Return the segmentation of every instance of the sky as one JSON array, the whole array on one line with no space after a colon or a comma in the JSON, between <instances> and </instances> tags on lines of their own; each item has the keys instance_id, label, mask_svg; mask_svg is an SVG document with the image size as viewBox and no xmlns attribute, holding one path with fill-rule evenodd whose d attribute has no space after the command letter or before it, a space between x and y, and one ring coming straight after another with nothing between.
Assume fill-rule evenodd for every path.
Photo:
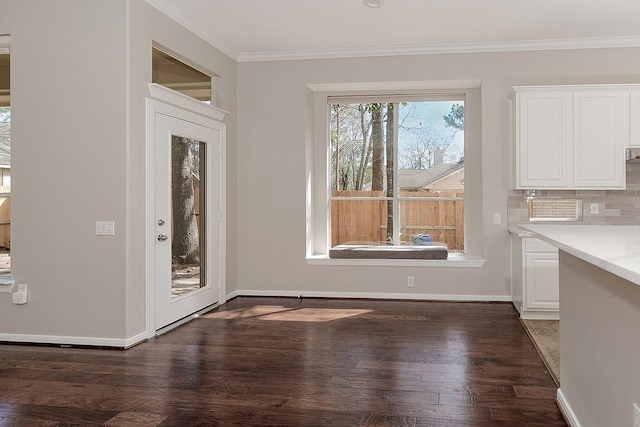
<instances>
[{"instance_id":1,"label":"sky","mask_svg":"<svg viewBox=\"0 0 640 427\"><path fill-rule=\"evenodd\" d=\"M454 133L455 129L446 126L443 116L446 116L451 110L452 105L464 103L461 101L431 101L429 102L413 102L406 105L401 105L399 112L399 120L403 127L422 129L424 134L430 135L447 139L447 135L453 135L453 140L450 147L445 156L445 162L450 163L456 163L464 154L464 131L458 131ZM399 139L399 144L401 150L408 145L415 144L416 138L415 134L406 132L400 132Z\"/></svg>"}]
</instances>

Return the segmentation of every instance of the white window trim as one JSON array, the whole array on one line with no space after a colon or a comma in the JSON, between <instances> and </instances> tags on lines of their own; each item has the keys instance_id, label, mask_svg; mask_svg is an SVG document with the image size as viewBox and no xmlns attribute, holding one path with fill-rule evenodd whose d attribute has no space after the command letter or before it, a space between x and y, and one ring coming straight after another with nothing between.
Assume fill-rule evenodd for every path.
<instances>
[{"instance_id":1,"label":"white window trim","mask_svg":"<svg viewBox=\"0 0 640 427\"><path fill-rule=\"evenodd\" d=\"M0 275L0 293L11 293L14 282L11 278L11 275ZM0 35L0 54L10 54L10 44L9 46L10 39L10 35Z\"/></svg>"},{"instance_id":2,"label":"white window trim","mask_svg":"<svg viewBox=\"0 0 640 427\"><path fill-rule=\"evenodd\" d=\"M481 267L485 261L482 255L482 189L481 168L480 81L476 80L408 82L349 83L343 84L307 84L306 111L307 115L306 134L306 260L309 265L391 266L460 267ZM417 94L438 95L464 95L466 110L471 112L466 119L465 142L465 176L470 176L465 181L467 188L465 192L465 254L449 254L448 260L362 259L329 259L330 208L328 167L329 161L328 133L329 97L378 95L385 96L404 96ZM466 143L472 137L473 143Z\"/></svg>"}]
</instances>

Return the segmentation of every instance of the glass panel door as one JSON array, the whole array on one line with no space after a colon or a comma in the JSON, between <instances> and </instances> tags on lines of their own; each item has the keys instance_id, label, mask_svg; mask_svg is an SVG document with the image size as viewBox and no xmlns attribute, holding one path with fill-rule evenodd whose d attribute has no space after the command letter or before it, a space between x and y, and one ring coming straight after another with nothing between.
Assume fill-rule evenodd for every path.
<instances>
[{"instance_id":1,"label":"glass panel door","mask_svg":"<svg viewBox=\"0 0 640 427\"><path fill-rule=\"evenodd\" d=\"M219 153L223 135L220 129L205 126L173 116L155 113L154 118L153 150L154 211L153 237L154 255L155 330L162 329L219 301L221 281L221 223L210 218L221 210L221 157Z\"/></svg>"}]
</instances>

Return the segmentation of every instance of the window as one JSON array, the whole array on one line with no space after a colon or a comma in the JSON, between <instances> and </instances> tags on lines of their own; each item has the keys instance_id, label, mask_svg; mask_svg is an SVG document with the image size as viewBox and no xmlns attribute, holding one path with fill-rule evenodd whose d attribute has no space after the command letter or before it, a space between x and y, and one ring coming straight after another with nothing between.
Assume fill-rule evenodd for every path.
<instances>
[{"instance_id":1,"label":"window","mask_svg":"<svg viewBox=\"0 0 640 427\"><path fill-rule=\"evenodd\" d=\"M209 104L213 103L212 92L212 77L177 59L163 49L152 47L152 82L157 83L168 88Z\"/></svg>"},{"instance_id":2,"label":"window","mask_svg":"<svg viewBox=\"0 0 640 427\"><path fill-rule=\"evenodd\" d=\"M308 263L316 265L408 265L454 267L479 267L484 265L481 120L480 80L445 81L312 84L307 85L307 122L306 143L307 161L306 258ZM449 255L447 260L400 259L393 251L405 252L430 239L447 244ZM330 250L338 244L357 243L369 248L375 253L390 253L377 260L328 258ZM377 151L374 165L374 144ZM450 118L448 127L444 117Z\"/></svg>"},{"instance_id":3,"label":"window","mask_svg":"<svg viewBox=\"0 0 640 427\"><path fill-rule=\"evenodd\" d=\"M372 98L358 103L334 97L328 98L330 111L331 247L339 245L438 245L447 247L449 252L460 253L464 251L464 97L437 98L426 96L419 100L389 100Z\"/></svg>"}]
</instances>

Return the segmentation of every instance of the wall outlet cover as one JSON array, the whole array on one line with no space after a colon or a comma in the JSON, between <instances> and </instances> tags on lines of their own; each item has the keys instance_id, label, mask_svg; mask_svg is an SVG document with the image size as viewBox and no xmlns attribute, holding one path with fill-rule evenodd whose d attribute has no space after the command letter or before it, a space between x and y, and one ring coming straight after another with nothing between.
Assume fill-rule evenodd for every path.
<instances>
[{"instance_id":1,"label":"wall outlet cover","mask_svg":"<svg viewBox=\"0 0 640 427\"><path fill-rule=\"evenodd\" d=\"M12 303L15 304L25 304L27 301L27 293L19 292L14 292L12 295Z\"/></svg>"}]
</instances>

